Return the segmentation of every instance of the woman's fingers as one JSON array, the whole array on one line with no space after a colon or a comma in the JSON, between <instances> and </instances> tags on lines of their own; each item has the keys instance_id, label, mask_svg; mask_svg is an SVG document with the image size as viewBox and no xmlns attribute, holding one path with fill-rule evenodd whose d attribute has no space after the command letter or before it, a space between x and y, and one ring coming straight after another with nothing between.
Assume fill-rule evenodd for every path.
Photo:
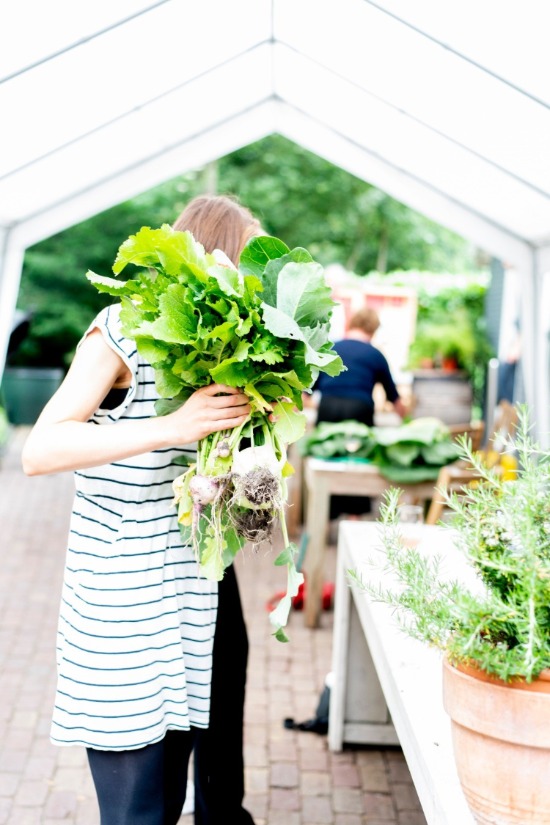
<instances>
[{"instance_id":1,"label":"woman's fingers","mask_svg":"<svg viewBox=\"0 0 550 825\"><path fill-rule=\"evenodd\" d=\"M252 413L248 397L238 389L219 384L213 384L196 391L180 408L170 415L170 419L175 423L177 433L175 443L186 443L201 439L211 433L236 427L244 423Z\"/></svg>"},{"instance_id":2,"label":"woman's fingers","mask_svg":"<svg viewBox=\"0 0 550 825\"><path fill-rule=\"evenodd\" d=\"M208 397L207 405L219 410L233 407L246 406L249 404L249 398L240 389L220 384L213 384L200 389L198 393Z\"/></svg>"},{"instance_id":3,"label":"woman's fingers","mask_svg":"<svg viewBox=\"0 0 550 825\"><path fill-rule=\"evenodd\" d=\"M227 429L231 429L245 422L249 416L249 413L246 413L237 417L227 418L220 419L215 422L212 422L210 429L211 432L218 431L222 431Z\"/></svg>"},{"instance_id":4,"label":"woman's fingers","mask_svg":"<svg viewBox=\"0 0 550 825\"><path fill-rule=\"evenodd\" d=\"M221 394L230 395L241 393L240 389L217 383L214 383L200 389L198 392L211 396L216 396Z\"/></svg>"}]
</instances>

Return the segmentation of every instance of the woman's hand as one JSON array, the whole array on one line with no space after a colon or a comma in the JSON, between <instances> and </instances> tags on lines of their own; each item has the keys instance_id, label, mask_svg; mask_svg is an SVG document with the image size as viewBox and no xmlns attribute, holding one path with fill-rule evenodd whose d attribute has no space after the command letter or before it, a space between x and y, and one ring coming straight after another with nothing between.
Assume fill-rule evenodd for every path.
<instances>
[{"instance_id":1,"label":"woman's hand","mask_svg":"<svg viewBox=\"0 0 550 825\"><path fill-rule=\"evenodd\" d=\"M185 444L200 440L214 432L231 429L244 423L251 413L251 409L248 397L238 389L221 384L213 384L195 391L190 397L178 410L164 417L164 421L169 424L175 444Z\"/></svg>"}]
</instances>

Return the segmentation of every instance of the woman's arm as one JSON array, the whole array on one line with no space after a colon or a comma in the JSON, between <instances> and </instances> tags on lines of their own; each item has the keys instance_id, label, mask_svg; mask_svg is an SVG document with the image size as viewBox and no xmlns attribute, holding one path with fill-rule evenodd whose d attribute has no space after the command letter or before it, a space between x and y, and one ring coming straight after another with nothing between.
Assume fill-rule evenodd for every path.
<instances>
[{"instance_id":1,"label":"woman's arm","mask_svg":"<svg viewBox=\"0 0 550 825\"><path fill-rule=\"evenodd\" d=\"M79 348L63 383L46 406L29 435L23 450L22 461L24 472L30 476L96 466L157 449L191 443L213 432L237 426L245 421L250 412L247 397L236 389L217 384L197 390L180 409L166 416L136 421L121 421L111 425L99 426L88 422L114 384L124 383L128 370L121 358L108 346L99 330L93 330Z\"/></svg>"}]
</instances>

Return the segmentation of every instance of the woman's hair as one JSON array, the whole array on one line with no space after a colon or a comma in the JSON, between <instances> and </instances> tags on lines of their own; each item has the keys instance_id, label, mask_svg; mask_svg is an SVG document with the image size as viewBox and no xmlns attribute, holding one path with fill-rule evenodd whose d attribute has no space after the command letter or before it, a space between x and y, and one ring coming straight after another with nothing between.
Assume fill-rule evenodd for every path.
<instances>
[{"instance_id":1,"label":"woman's hair","mask_svg":"<svg viewBox=\"0 0 550 825\"><path fill-rule=\"evenodd\" d=\"M234 197L203 195L195 198L187 205L173 224L174 229L180 231L190 231L196 240L204 246L206 252L210 253L215 249L222 250L236 266L242 251L247 242L260 231L260 223L247 208L243 207Z\"/></svg>"},{"instance_id":2,"label":"woman's hair","mask_svg":"<svg viewBox=\"0 0 550 825\"><path fill-rule=\"evenodd\" d=\"M350 319L348 326L348 329L358 329L372 337L380 325L380 320L376 311L372 308L364 307L354 313Z\"/></svg>"}]
</instances>

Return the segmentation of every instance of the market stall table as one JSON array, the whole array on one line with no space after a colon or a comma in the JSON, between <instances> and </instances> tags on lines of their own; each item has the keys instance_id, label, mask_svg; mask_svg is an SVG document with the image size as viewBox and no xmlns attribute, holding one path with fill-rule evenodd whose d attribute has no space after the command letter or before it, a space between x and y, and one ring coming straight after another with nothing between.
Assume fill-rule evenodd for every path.
<instances>
[{"instance_id":1,"label":"market stall table","mask_svg":"<svg viewBox=\"0 0 550 825\"><path fill-rule=\"evenodd\" d=\"M392 486L398 487L402 490L401 501L411 503L423 502L433 497L435 481L421 482L410 484L395 484L387 480L373 464L354 461L344 461L324 460L310 457L306 459L304 475L307 499L306 504L306 526L307 546L304 565L307 581L306 588L305 625L313 628L318 626L319 622L324 571L326 540L329 518L330 495L349 495L373 497L379 497Z\"/></svg>"},{"instance_id":2,"label":"market stall table","mask_svg":"<svg viewBox=\"0 0 550 825\"><path fill-rule=\"evenodd\" d=\"M364 580L391 586L381 564L374 566L368 562L381 552L380 524L364 522L342 522L339 532L333 644L333 674L329 719L328 745L331 750L340 751L345 743L372 745L400 744L405 757L427 821L431 825L474 825L474 820L469 810L459 783L452 747L451 722L443 707L442 692L442 653L408 636L399 628L393 611L385 604L372 601L364 590L349 581L348 570L354 570ZM444 576L464 578L468 575L462 555L453 545L451 531L433 526L422 526L419 551L442 556Z\"/></svg>"}]
</instances>

